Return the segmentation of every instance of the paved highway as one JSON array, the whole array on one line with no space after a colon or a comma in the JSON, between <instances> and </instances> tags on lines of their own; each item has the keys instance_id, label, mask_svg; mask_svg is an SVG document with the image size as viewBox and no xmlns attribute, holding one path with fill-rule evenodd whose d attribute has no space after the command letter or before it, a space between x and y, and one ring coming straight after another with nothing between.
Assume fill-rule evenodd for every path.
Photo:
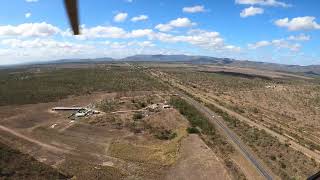
<instances>
[{"instance_id":1,"label":"paved highway","mask_svg":"<svg viewBox=\"0 0 320 180\"><path fill-rule=\"evenodd\" d=\"M212 123L217 127L222 130L222 131L225 135L235 146L241 153L257 170L261 175L263 177L268 180L273 180L273 177L271 172L264 167L261 163L253 154L254 154L241 140L232 130L228 128L221 118L217 118L216 114L208 108L202 104L190 97L185 94L181 91L180 92L179 87L176 90L179 95L183 98L190 104L192 105L206 116L210 121ZM151 73L151 77L155 75ZM172 87L176 87L175 86L171 84Z\"/></svg>"},{"instance_id":2,"label":"paved highway","mask_svg":"<svg viewBox=\"0 0 320 180\"><path fill-rule=\"evenodd\" d=\"M233 131L229 129L225 123L219 118L215 118L217 117L214 112L200 103L181 92L178 92L179 95L189 103L192 105L201 112L205 114L209 119L211 123L213 123L216 127L220 128L231 141L235 144L237 148L244 156L249 162L251 162L261 175L266 179L271 180L273 179L271 173L267 170L264 167L252 154L253 154L240 139Z\"/></svg>"}]
</instances>

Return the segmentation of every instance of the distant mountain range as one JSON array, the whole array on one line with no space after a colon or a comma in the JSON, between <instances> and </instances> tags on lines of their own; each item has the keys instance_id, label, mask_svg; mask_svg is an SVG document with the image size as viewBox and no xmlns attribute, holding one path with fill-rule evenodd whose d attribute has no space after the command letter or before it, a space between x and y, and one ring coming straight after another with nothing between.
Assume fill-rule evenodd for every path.
<instances>
[{"instance_id":1,"label":"distant mountain range","mask_svg":"<svg viewBox=\"0 0 320 180\"><path fill-rule=\"evenodd\" d=\"M54 64L77 63L95 63L110 62L114 61L119 62L119 61L152 62L181 63L196 64L209 65L207 64L226 66L239 67L243 67L259 69L277 71L281 71L295 73L303 74L309 76L320 76L320 65L301 66L297 65L288 65L272 63L263 62L247 61L238 60L227 58L220 58L205 56L199 56L177 55L164 55L161 54L157 55L137 55L131 56L121 59L115 59L107 57L102 58L88 59L64 59L60 60L50 61L39 63L31 63L34 64Z\"/></svg>"},{"instance_id":2,"label":"distant mountain range","mask_svg":"<svg viewBox=\"0 0 320 180\"><path fill-rule=\"evenodd\" d=\"M164 55L158 54L160 55L137 55L131 56L121 59L123 61L147 61L164 62L185 62L193 60L197 60L199 58L203 56L197 56L179 55Z\"/></svg>"},{"instance_id":3,"label":"distant mountain range","mask_svg":"<svg viewBox=\"0 0 320 180\"><path fill-rule=\"evenodd\" d=\"M113 61L116 59L106 57L104 58L87 59L63 59L50 61L42 62L41 63L37 62L36 64L58 64L75 63L99 63L107 61ZM34 64L36 63L32 63L30 64Z\"/></svg>"},{"instance_id":4,"label":"distant mountain range","mask_svg":"<svg viewBox=\"0 0 320 180\"><path fill-rule=\"evenodd\" d=\"M134 55L136 56L131 56L120 60L125 61L141 61L164 62L168 62L175 63L173 62L181 63L181 62L193 64L204 64L202 65L208 64L228 66L239 67L243 67L259 69L277 71L282 71L286 72L299 73L310 76L320 76L320 65L301 66L297 65L288 65L272 63L263 62L249 61L243 61L227 58L220 58L204 56L197 56L177 55Z\"/></svg>"}]
</instances>

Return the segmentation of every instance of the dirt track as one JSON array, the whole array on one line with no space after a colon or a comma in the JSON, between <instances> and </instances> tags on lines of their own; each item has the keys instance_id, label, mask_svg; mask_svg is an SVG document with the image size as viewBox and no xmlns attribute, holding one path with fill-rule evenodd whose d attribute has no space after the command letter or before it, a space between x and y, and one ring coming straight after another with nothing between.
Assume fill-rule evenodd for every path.
<instances>
[{"instance_id":1,"label":"dirt track","mask_svg":"<svg viewBox=\"0 0 320 180\"><path fill-rule=\"evenodd\" d=\"M224 179L228 180L232 179L228 174L226 169L221 161L211 149L200 139L198 135L192 134L182 140L181 145L181 155L179 159L175 165L170 169L168 174L166 175L166 179L170 180L174 179L179 180L195 180L193 179L204 180L217 179L221 180Z\"/></svg>"},{"instance_id":2,"label":"dirt track","mask_svg":"<svg viewBox=\"0 0 320 180\"><path fill-rule=\"evenodd\" d=\"M55 146L44 143L32 138L26 136L14 130L8 128L4 126L0 125L0 130L4 131L13 135L20 138L35 144L44 148L50 151L61 153L71 154L71 152L67 150L60 148L59 148Z\"/></svg>"},{"instance_id":3,"label":"dirt track","mask_svg":"<svg viewBox=\"0 0 320 180\"><path fill-rule=\"evenodd\" d=\"M229 175L224 166L216 157L215 152L205 150L194 153L193 146L203 144L202 139L197 139L192 143L188 143L182 147L178 146L180 140L176 142L166 141L156 139L155 136L146 132L136 134L131 131L124 125L119 129L110 125L112 122L103 126L90 124L89 121L94 119L87 118L79 119L72 122L68 118L69 112L54 113L50 110L52 107L64 105L71 106L84 106L89 103L98 101L106 97L113 99L117 94L107 93L81 97L70 97L57 102L31 104L16 106L0 107L2 117L0 124L1 139L11 146L22 152L30 155L42 162L77 176L87 175L91 173L95 175L103 173L109 173L102 168L109 168L114 169L118 172L123 172L128 175L128 179L157 179L157 177L164 177L169 172L184 174L184 168L179 168L172 171L168 172L171 167L162 167L161 163L153 165L149 162L144 165L145 158L149 158L148 153L144 153L137 162L134 160L130 161L126 158L136 159L131 152L141 154L140 147L146 152L154 152L155 148L157 153L151 153L152 156L158 153L159 155L154 157L162 157L161 152L166 152L163 157L170 157L175 160L176 152L182 151L193 154L194 159L188 160L187 164L192 170L195 164L212 164L207 168L202 168L198 169L198 174L213 174L218 171L217 176L227 180ZM171 127L179 130L178 134L185 133L188 125L188 121L174 109L167 109L145 117L146 122L153 127ZM114 142L128 142L129 153L119 154L124 156L115 156L109 152L110 147L115 147ZM130 121L131 117L126 115L126 113L132 114L128 108L123 110L124 115L122 120ZM211 179L204 176L199 179ZM133 147L138 147L138 149L131 151ZM189 151L182 149L187 147ZM187 154L186 158L192 157ZM107 121L109 118L101 119ZM209 154L210 158L205 158ZM122 106L126 107L127 103Z\"/></svg>"}]
</instances>

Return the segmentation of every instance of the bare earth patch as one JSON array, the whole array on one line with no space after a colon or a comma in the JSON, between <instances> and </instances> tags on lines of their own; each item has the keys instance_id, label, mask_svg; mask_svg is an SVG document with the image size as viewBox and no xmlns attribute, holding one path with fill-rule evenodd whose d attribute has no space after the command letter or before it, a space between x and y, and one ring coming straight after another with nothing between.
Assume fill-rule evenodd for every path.
<instances>
[{"instance_id":1,"label":"bare earth patch","mask_svg":"<svg viewBox=\"0 0 320 180\"><path fill-rule=\"evenodd\" d=\"M133 112L115 114L109 113L103 113L98 116L73 120L68 118L70 112L52 112L50 108L58 106L85 106L98 103L104 99L115 99L123 104L114 107L116 112L120 108L124 110L141 109L138 102L146 102L148 106L148 99L143 96L149 94L155 96L153 92L109 93L102 92L84 96L71 96L56 102L21 105L4 106L0 107L0 133L1 141L19 150L32 156L41 162L56 168L66 175L79 179L160 179L180 176L185 179L182 171L191 172L194 168L194 174L204 179L209 179L214 176L218 179L228 179L228 175L222 164L216 156L204 143L198 136L188 136L186 129L189 125L188 121L175 109L163 109L159 111L149 112L148 116L144 115L141 119L133 119ZM165 102L168 95L156 94L156 98L151 98L149 103ZM174 134L172 138L164 140L157 137L158 133L164 131ZM135 128L142 129L138 132L134 132ZM136 127L131 127L134 123ZM180 169L185 167L186 170Z\"/></svg>"},{"instance_id":2,"label":"bare earth patch","mask_svg":"<svg viewBox=\"0 0 320 180\"><path fill-rule=\"evenodd\" d=\"M220 180L225 179L231 179L228 174L226 168L221 164L223 164L213 151L200 139L198 135L190 135L181 141L181 149L180 156L177 161L173 166L168 172L165 179L171 179L192 180L196 179L201 180L218 179Z\"/></svg>"}]
</instances>

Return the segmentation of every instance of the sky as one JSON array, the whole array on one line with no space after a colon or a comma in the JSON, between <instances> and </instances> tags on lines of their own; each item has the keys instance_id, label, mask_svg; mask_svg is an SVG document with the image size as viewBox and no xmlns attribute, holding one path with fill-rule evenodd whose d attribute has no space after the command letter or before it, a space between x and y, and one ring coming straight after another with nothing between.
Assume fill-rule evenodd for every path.
<instances>
[{"instance_id":1,"label":"sky","mask_svg":"<svg viewBox=\"0 0 320 180\"><path fill-rule=\"evenodd\" d=\"M15 64L74 58L93 58L106 57L121 58L138 54L179 54L234 58L238 60L246 60L288 64L308 65L315 64L320 64L320 0L314 0L181 0L78 0L81 29L81 35L77 36L72 35L62 0L6 0L0 2L0 65Z\"/></svg>"}]
</instances>

